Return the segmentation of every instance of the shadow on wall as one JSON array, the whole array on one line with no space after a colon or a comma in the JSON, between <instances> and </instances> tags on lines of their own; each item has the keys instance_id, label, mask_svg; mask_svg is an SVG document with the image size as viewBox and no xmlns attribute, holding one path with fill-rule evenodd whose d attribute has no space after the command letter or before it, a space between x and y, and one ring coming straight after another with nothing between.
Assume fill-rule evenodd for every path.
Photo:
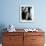
<instances>
[{"instance_id":1,"label":"shadow on wall","mask_svg":"<svg viewBox=\"0 0 46 46\"><path fill-rule=\"evenodd\" d=\"M7 31L3 29L7 27L3 24L0 24L0 43L2 43L2 40L3 32Z\"/></svg>"}]
</instances>

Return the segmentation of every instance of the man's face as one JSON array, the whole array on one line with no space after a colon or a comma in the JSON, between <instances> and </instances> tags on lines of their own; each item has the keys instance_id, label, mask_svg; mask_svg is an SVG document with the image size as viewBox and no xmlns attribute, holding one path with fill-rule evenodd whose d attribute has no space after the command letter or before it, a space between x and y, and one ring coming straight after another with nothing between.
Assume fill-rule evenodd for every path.
<instances>
[{"instance_id":1,"label":"man's face","mask_svg":"<svg viewBox=\"0 0 46 46\"><path fill-rule=\"evenodd\" d=\"M25 7L25 12L28 12L28 7Z\"/></svg>"}]
</instances>

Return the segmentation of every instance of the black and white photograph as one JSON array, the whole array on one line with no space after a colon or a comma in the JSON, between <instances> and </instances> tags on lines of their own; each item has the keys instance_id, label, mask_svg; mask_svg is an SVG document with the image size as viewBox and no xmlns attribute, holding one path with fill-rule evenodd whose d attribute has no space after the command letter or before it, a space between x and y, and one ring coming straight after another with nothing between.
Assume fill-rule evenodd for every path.
<instances>
[{"instance_id":1,"label":"black and white photograph","mask_svg":"<svg viewBox=\"0 0 46 46\"><path fill-rule=\"evenodd\" d=\"M33 14L32 10L33 12L32 8L33 10L32 6L22 5L20 8L20 21L23 22L32 22L33 18L33 15L32 12Z\"/></svg>"}]
</instances>

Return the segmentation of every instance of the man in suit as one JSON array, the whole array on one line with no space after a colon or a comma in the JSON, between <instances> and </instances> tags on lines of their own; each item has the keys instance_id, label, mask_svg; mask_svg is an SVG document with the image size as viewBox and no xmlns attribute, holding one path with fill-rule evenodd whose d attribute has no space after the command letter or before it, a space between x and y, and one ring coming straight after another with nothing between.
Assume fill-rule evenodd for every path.
<instances>
[{"instance_id":1,"label":"man in suit","mask_svg":"<svg viewBox=\"0 0 46 46\"><path fill-rule=\"evenodd\" d=\"M25 20L32 20L30 12L30 9L33 7L22 7L22 19Z\"/></svg>"}]
</instances>

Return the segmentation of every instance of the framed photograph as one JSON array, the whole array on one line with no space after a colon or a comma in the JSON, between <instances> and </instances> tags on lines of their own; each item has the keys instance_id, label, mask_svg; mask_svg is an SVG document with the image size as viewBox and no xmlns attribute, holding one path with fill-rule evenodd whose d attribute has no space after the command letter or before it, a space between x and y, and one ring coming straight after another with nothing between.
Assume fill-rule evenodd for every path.
<instances>
[{"instance_id":1,"label":"framed photograph","mask_svg":"<svg viewBox=\"0 0 46 46\"><path fill-rule=\"evenodd\" d=\"M34 7L31 5L20 5L20 22L33 22L34 20Z\"/></svg>"}]
</instances>

